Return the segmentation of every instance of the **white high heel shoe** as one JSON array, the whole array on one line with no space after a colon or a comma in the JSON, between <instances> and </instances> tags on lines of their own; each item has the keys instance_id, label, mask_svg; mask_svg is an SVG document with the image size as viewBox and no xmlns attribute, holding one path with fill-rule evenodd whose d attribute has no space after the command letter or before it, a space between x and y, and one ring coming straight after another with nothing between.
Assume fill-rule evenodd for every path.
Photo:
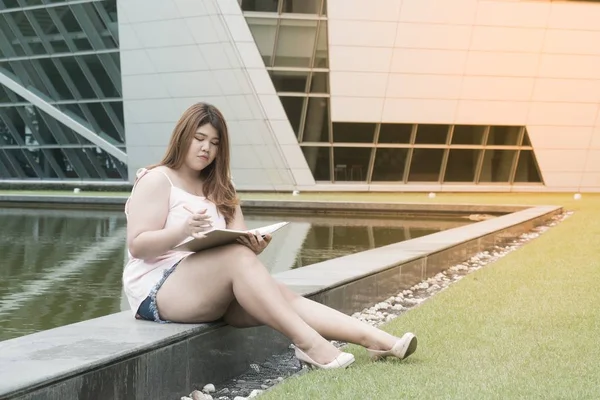
<instances>
[{"instance_id":1,"label":"white high heel shoe","mask_svg":"<svg viewBox=\"0 0 600 400\"><path fill-rule=\"evenodd\" d=\"M398 357L401 360L406 358L415 352L417 347L417 339L415 335L409 332L403 335L403 337L398 340L390 350L386 351L377 350L373 350L367 349L368 355L373 361L390 356Z\"/></svg>"},{"instance_id":2,"label":"white high heel shoe","mask_svg":"<svg viewBox=\"0 0 600 400\"><path fill-rule=\"evenodd\" d=\"M295 355L300 361L300 362L305 364L312 368L325 369L347 368L349 366L356 360L353 354L343 352L334 359L334 360L327 364L320 364L315 361L311 358L305 353L297 347L295 347Z\"/></svg>"}]
</instances>

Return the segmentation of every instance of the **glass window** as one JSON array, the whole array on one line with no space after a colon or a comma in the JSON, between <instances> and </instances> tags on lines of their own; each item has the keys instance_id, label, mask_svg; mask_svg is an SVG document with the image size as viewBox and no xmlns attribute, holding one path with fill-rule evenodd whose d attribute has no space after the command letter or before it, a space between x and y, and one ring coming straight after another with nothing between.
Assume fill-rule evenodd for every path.
<instances>
[{"instance_id":1,"label":"glass window","mask_svg":"<svg viewBox=\"0 0 600 400\"><path fill-rule=\"evenodd\" d=\"M378 143L394 143L398 144L403 143L410 143L413 125L409 124L381 124L379 136Z\"/></svg>"},{"instance_id":2,"label":"glass window","mask_svg":"<svg viewBox=\"0 0 600 400\"><path fill-rule=\"evenodd\" d=\"M447 125L419 124L421 125L417 125L417 133L416 135L415 144L446 144L447 137L449 126Z\"/></svg>"},{"instance_id":3,"label":"glass window","mask_svg":"<svg viewBox=\"0 0 600 400\"><path fill-rule=\"evenodd\" d=\"M59 167L64 174L66 178L77 178L79 177L69 160L64 153L64 149L49 149L48 151L53 157L56 161ZM85 179L85 176L80 177Z\"/></svg>"},{"instance_id":4,"label":"glass window","mask_svg":"<svg viewBox=\"0 0 600 400\"><path fill-rule=\"evenodd\" d=\"M302 140L304 142L330 142L329 133L329 99L322 97L312 97L308 99L306 118L304 129L304 134Z\"/></svg>"},{"instance_id":5,"label":"glass window","mask_svg":"<svg viewBox=\"0 0 600 400\"><path fill-rule=\"evenodd\" d=\"M121 125L125 125L124 124L123 101L118 101L120 102L112 102L108 103L112 109L115 114Z\"/></svg>"},{"instance_id":6,"label":"glass window","mask_svg":"<svg viewBox=\"0 0 600 400\"><path fill-rule=\"evenodd\" d=\"M255 18L246 18L250 30L261 55L266 66L271 66L273 59L273 55L277 26L277 19Z\"/></svg>"},{"instance_id":7,"label":"glass window","mask_svg":"<svg viewBox=\"0 0 600 400\"><path fill-rule=\"evenodd\" d=\"M331 147L309 147L303 146L302 150L308 165L316 181L331 181L330 168L330 157Z\"/></svg>"},{"instance_id":8,"label":"glass window","mask_svg":"<svg viewBox=\"0 0 600 400\"><path fill-rule=\"evenodd\" d=\"M77 51L89 51L94 49L88 39L84 37L80 38L74 38L72 39ZM60 42L52 42L55 52L59 53L68 51L68 47L65 42L61 40Z\"/></svg>"},{"instance_id":9,"label":"glass window","mask_svg":"<svg viewBox=\"0 0 600 400\"><path fill-rule=\"evenodd\" d=\"M479 145L483 144L484 135L486 127L485 126L469 125L456 125L453 129L451 144L472 145Z\"/></svg>"},{"instance_id":10,"label":"glass window","mask_svg":"<svg viewBox=\"0 0 600 400\"><path fill-rule=\"evenodd\" d=\"M307 84L309 73L308 71L278 71L270 70L269 73L277 92L296 92L305 93L307 90Z\"/></svg>"},{"instance_id":11,"label":"glass window","mask_svg":"<svg viewBox=\"0 0 600 400\"><path fill-rule=\"evenodd\" d=\"M537 163L533 151L529 150L521 150L520 153L515 176L514 182L530 182L541 183L542 181Z\"/></svg>"},{"instance_id":12,"label":"glass window","mask_svg":"<svg viewBox=\"0 0 600 400\"><path fill-rule=\"evenodd\" d=\"M491 126L489 132L488 136L487 145L497 145L514 146L519 145L519 138L520 132L522 128L518 126Z\"/></svg>"},{"instance_id":13,"label":"glass window","mask_svg":"<svg viewBox=\"0 0 600 400\"><path fill-rule=\"evenodd\" d=\"M501 182L508 183L509 181L514 159L517 151L511 150L485 150L484 155L483 162L479 179L479 182Z\"/></svg>"},{"instance_id":14,"label":"glass window","mask_svg":"<svg viewBox=\"0 0 600 400\"><path fill-rule=\"evenodd\" d=\"M37 34L36 34L27 17L27 15L31 15L27 12L23 11L16 11L9 14L8 18L12 18L16 25L19 32L25 40L35 38L37 38Z\"/></svg>"},{"instance_id":15,"label":"glass window","mask_svg":"<svg viewBox=\"0 0 600 400\"><path fill-rule=\"evenodd\" d=\"M86 105L83 103L78 104L76 103L67 104L57 105L57 107L67 115L75 120L80 123L85 125L87 122L86 117L81 108Z\"/></svg>"},{"instance_id":16,"label":"glass window","mask_svg":"<svg viewBox=\"0 0 600 400\"><path fill-rule=\"evenodd\" d=\"M306 99L305 97L285 96L280 96L281 101L287 116L297 136L299 135L300 127L301 119L302 121L304 103Z\"/></svg>"},{"instance_id":17,"label":"glass window","mask_svg":"<svg viewBox=\"0 0 600 400\"><path fill-rule=\"evenodd\" d=\"M267 12L278 12L278 6L279 0L241 0L241 9L244 11Z\"/></svg>"},{"instance_id":18,"label":"glass window","mask_svg":"<svg viewBox=\"0 0 600 400\"><path fill-rule=\"evenodd\" d=\"M474 182L476 170L481 152L481 150L469 149L450 149L444 178L444 182Z\"/></svg>"},{"instance_id":19,"label":"glass window","mask_svg":"<svg viewBox=\"0 0 600 400\"><path fill-rule=\"evenodd\" d=\"M408 180L410 182L439 182L440 171L445 149L417 149L419 148L413 150Z\"/></svg>"},{"instance_id":20,"label":"glass window","mask_svg":"<svg viewBox=\"0 0 600 400\"><path fill-rule=\"evenodd\" d=\"M405 148L377 148L375 157L372 181L403 181L404 172L409 149Z\"/></svg>"},{"instance_id":21,"label":"glass window","mask_svg":"<svg viewBox=\"0 0 600 400\"><path fill-rule=\"evenodd\" d=\"M315 68L328 68L328 46L327 25L327 21L321 20L319 24L319 30L316 44L316 48L314 61L313 66Z\"/></svg>"},{"instance_id":22,"label":"glass window","mask_svg":"<svg viewBox=\"0 0 600 400\"><path fill-rule=\"evenodd\" d=\"M5 0L3 1L6 8L17 8L21 7L19 4L18 0Z\"/></svg>"},{"instance_id":23,"label":"glass window","mask_svg":"<svg viewBox=\"0 0 600 400\"><path fill-rule=\"evenodd\" d=\"M371 148L345 147L334 147L334 179L337 181L366 181L367 176L367 172L372 150Z\"/></svg>"},{"instance_id":24,"label":"glass window","mask_svg":"<svg viewBox=\"0 0 600 400\"><path fill-rule=\"evenodd\" d=\"M282 13L289 13L312 14L317 14L315 15L321 14L322 0L283 0Z\"/></svg>"},{"instance_id":25,"label":"glass window","mask_svg":"<svg viewBox=\"0 0 600 400\"><path fill-rule=\"evenodd\" d=\"M117 131L117 129L113 124L106 111L104 107L110 107L107 105L103 105L103 103L89 103L88 105L89 109L93 116L101 131L105 133L114 138L114 137L119 138Z\"/></svg>"},{"instance_id":26,"label":"glass window","mask_svg":"<svg viewBox=\"0 0 600 400\"><path fill-rule=\"evenodd\" d=\"M6 88L2 85L0 85L0 104L12 103L12 101L9 97L9 92L10 90ZM0 72L3 72L1 68L1 65L0 68Z\"/></svg>"},{"instance_id":27,"label":"glass window","mask_svg":"<svg viewBox=\"0 0 600 400\"><path fill-rule=\"evenodd\" d=\"M78 63L75 59L75 57L61 57L62 64L69 76L72 81L79 92L79 98L88 99L97 97L84 74L83 74Z\"/></svg>"},{"instance_id":28,"label":"glass window","mask_svg":"<svg viewBox=\"0 0 600 400\"><path fill-rule=\"evenodd\" d=\"M26 159L21 149L0 149L0 166L3 171L1 173L3 177L5 173L10 177L20 177L18 178L32 177L36 176L35 172L30 164Z\"/></svg>"},{"instance_id":29,"label":"glass window","mask_svg":"<svg viewBox=\"0 0 600 400\"><path fill-rule=\"evenodd\" d=\"M313 20L289 20L281 19L280 24L275 53L274 65L286 67L310 67L315 45L316 32L317 28L317 21Z\"/></svg>"},{"instance_id":30,"label":"glass window","mask_svg":"<svg viewBox=\"0 0 600 400\"><path fill-rule=\"evenodd\" d=\"M526 146L531 147L532 145L530 140L529 135L526 128L525 129L523 139L523 141L522 146Z\"/></svg>"},{"instance_id":31,"label":"glass window","mask_svg":"<svg viewBox=\"0 0 600 400\"><path fill-rule=\"evenodd\" d=\"M42 113L36 108L32 106L20 106L9 108L1 113L3 120L10 120L12 124L12 133L20 136L25 144L58 144L53 135L49 132L45 121L42 117ZM52 118L44 114L47 119Z\"/></svg>"},{"instance_id":32,"label":"glass window","mask_svg":"<svg viewBox=\"0 0 600 400\"><path fill-rule=\"evenodd\" d=\"M127 179L127 166L123 163L115 158L111 155L103 151L96 155L101 160L101 165L105 168L108 178L115 179Z\"/></svg>"},{"instance_id":33,"label":"glass window","mask_svg":"<svg viewBox=\"0 0 600 400\"><path fill-rule=\"evenodd\" d=\"M376 124L372 123L333 123L333 139L334 143L373 143Z\"/></svg>"},{"instance_id":34,"label":"glass window","mask_svg":"<svg viewBox=\"0 0 600 400\"><path fill-rule=\"evenodd\" d=\"M49 178L56 178L57 174L48 162L45 152L50 150L30 149L12 149L10 150L6 150L8 156L10 160L17 162L27 177L38 177L36 170L44 174L40 177ZM35 162L35 166L31 164Z\"/></svg>"},{"instance_id":35,"label":"glass window","mask_svg":"<svg viewBox=\"0 0 600 400\"><path fill-rule=\"evenodd\" d=\"M0 148L0 178L22 177L21 173L13 168L9 159L5 152L8 151Z\"/></svg>"},{"instance_id":36,"label":"glass window","mask_svg":"<svg viewBox=\"0 0 600 400\"><path fill-rule=\"evenodd\" d=\"M11 18L11 14L0 14L0 34L6 37L6 42L13 46L6 51L2 48L0 48L0 54L3 58L7 58L17 56L21 57L25 55L25 51L21 44L22 41L16 38L16 37L10 28L7 21Z\"/></svg>"},{"instance_id":37,"label":"glass window","mask_svg":"<svg viewBox=\"0 0 600 400\"><path fill-rule=\"evenodd\" d=\"M110 78L103 65L110 65L111 57L103 57L106 55L100 54L98 55L90 55L80 56L83 61L85 62L91 73L95 82L99 87L103 95L98 96L99 98L104 97L122 97L118 89ZM103 58L104 64L100 62L100 58Z\"/></svg>"},{"instance_id":38,"label":"glass window","mask_svg":"<svg viewBox=\"0 0 600 400\"><path fill-rule=\"evenodd\" d=\"M312 74L310 88L310 93L329 93L328 74L327 72L313 72Z\"/></svg>"}]
</instances>

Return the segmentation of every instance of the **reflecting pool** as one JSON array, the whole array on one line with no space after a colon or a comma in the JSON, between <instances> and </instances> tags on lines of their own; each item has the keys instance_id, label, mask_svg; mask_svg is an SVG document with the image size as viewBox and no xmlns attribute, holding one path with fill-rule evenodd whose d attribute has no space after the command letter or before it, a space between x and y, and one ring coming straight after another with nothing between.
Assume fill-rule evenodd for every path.
<instances>
[{"instance_id":1,"label":"reflecting pool","mask_svg":"<svg viewBox=\"0 0 600 400\"><path fill-rule=\"evenodd\" d=\"M121 276L125 258L126 219L121 211L64 210L7 208L0 211L0 341L38 331L126 310L126 302L122 295ZM412 218L380 217L279 215L246 214L247 225L252 228L284 220L292 223L276 233L271 244L260 257L272 273L300 267L451 228L472 223L468 219L460 216L449 218L416 217Z\"/></svg>"}]
</instances>

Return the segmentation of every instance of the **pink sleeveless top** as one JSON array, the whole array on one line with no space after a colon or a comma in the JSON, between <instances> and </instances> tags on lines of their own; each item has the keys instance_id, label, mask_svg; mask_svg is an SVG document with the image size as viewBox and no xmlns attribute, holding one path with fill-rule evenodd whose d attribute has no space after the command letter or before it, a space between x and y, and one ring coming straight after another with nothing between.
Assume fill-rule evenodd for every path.
<instances>
[{"instance_id":1,"label":"pink sleeveless top","mask_svg":"<svg viewBox=\"0 0 600 400\"><path fill-rule=\"evenodd\" d=\"M143 300L147 297L152 289L162 278L164 271L192 253L186 252L169 250L164 254L154 259L145 260L132 257L128 248L128 261L125 266L123 274L123 281L124 291L134 316ZM142 168L136 172L136 179L132 191L132 196L138 182L148 173L152 172L163 173L171 185L169 203L169 211L164 228L183 224L189 215L188 211L183 208L185 204L192 209L206 208L212 219L214 228L226 228L226 222L223 215L218 212L216 205L204 197L194 195L175 186L164 171L158 167L151 170ZM129 197L125 205L125 213L128 217Z\"/></svg>"}]
</instances>

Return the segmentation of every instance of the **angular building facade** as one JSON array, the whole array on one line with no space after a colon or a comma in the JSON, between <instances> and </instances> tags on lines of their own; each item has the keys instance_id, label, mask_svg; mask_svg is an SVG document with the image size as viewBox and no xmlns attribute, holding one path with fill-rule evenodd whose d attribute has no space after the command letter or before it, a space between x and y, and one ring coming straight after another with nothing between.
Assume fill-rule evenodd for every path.
<instances>
[{"instance_id":1,"label":"angular building facade","mask_svg":"<svg viewBox=\"0 0 600 400\"><path fill-rule=\"evenodd\" d=\"M600 24L600 2L564 1L452 0L120 0L93 1L1 0L0 13L0 179L131 181L137 168L159 161L164 152L174 125L182 111L195 102L204 101L217 105L227 118L231 136L233 177L239 190L398 191L600 191Z\"/></svg>"},{"instance_id":2,"label":"angular building facade","mask_svg":"<svg viewBox=\"0 0 600 400\"><path fill-rule=\"evenodd\" d=\"M0 4L0 180L66 180L101 181L108 180L121 181L127 179L127 165L121 83L116 0L108 1L82 1L2 0Z\"/></svg>"}]
</instances>

